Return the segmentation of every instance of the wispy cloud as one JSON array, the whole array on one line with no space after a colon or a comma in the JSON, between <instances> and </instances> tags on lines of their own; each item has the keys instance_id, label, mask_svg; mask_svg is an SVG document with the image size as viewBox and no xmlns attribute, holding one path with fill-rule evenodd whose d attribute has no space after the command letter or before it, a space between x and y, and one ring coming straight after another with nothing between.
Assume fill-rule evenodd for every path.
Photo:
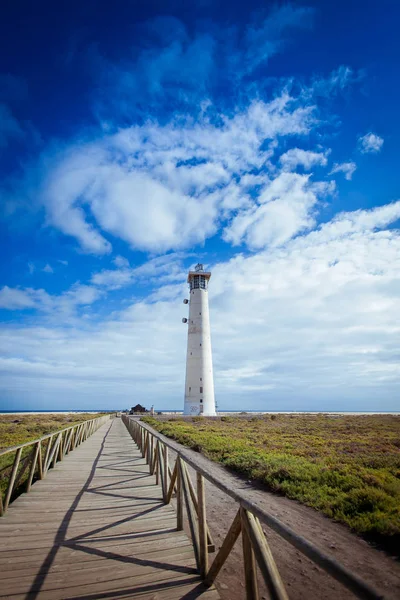
<instances>
[{"instance_id":1,"label":"wispy cloud","mask_svg":"<svg viewBox=\"0 0 400 600\"><path fill-rule=\"evenodd\" d=\"M10 140L15 139L19 139L23 138L24 134L23 129L18 121L14 116L8 106L0 103L0 149L5 148L8 144Z\"/></svg>"},{"instance_id":2,"label":"wispy cloud","mask_svg":"<svg viewBox=\"0 0 400 600\"><path fill-rule=\"evenodd\" d=\"M381 151L384 141L384 139L376 134L370 132L362 136L360 136L358 140L359 148L361 153L377 153Z\"/></svg>"},{"instance_id":3,"label":"wispy cloud","mask_svg":"<svg viewBox=\"0 0 400 600\"><path fill-rule=\"evenodd\" d=\"M30 308L35 309L39 312L44 313L60 322L64 319L69 319L76 316L76 309L79 307L86 307L92 304L102 296L103 292L97 288L90 285L76 283L69 289L59 295L47 293L44 289L24 288L11 288L5 285L0 291L0 308L11 310L22 310Z\"/></svg>"},{"instance_id":4,"label":"wispy cloud","mask_svg":"<svg viewBox=\"0 0 400 600\"><path fill-rule=\"evenodd\" d=\"M166 255L151 259L139 266L131 268L125 259L121 261L121 257L117 257L114 261L117 267L116 269L103 270L92 275L91 280L91 284L95 285L108 290L113 290L128 286L135 282L141 282L150 285L165 285L172 282L185 280L185 272L182 265L182 260L188 255L179 253L171 253Z\"/></svg>"},{"instance_id":5,"label":"wispy cloud","mask_svg":"<svg viewBox=\"0 0 400 600\"><path fill-rule=\"evenodd\" d=\"M311 81L306 85L299 83L293 82L297 88L300 84L302 95L306 98L315 100L319 98L328 99L332 99L341 95L347 95L354 87L362 82L366 76L365 70L361 69L356 71L347 65L342 65L332 71L328 76L324 75L318 75L313 77Z\"/></svg>"},{"instance_id":6,"label":"wispy cloud","mask_svg":"<svg viewBox=\"0 0 400 600\"><path fill-rule=\"evenodd\" d=\"M43 272L51 274L54 273L54 269L48 264L46 264L44 268L42 270Z\"/></svg>"},{"instance_id":7,"label":"wispy cloud","mask_svg":"<svg viewBox=\"0 0 400 600\"><path fill-rule=\"evenodd\" d=\"M305 170L309 170L315 166L327 166L327 155L329 154L329 150L324 152L307 151L299 148L292 148L280 156L279 160L285 170L293 171L299 166L303 166Z\"/></svg>"},{"instance_id":8,"label":"wispy cloud","mask_svg":"<svg viewBox=\"0 0 400 600\"><path fill-rule=\"evenodd\" d=\"M93 49L91 57L94 78L97 82L94 98L95 111L102 123L111 124L119 118L147 119L148 114L157 115L160 121L167 115L186 113L207 99L218 103L219 107L233 113L237 107L254 99L253 84L250 76L258 69L266 66L270 58L280 52L288 44L288 33L311 28L315 11L311 8L295 6L288 3L269 11L258 11L250 22L240 26L232 24L224 26L210 22L197 24L194 30L189 30L182 21L170 16L156 17L135 27L133 47L130 54L131 58L111 61Z\"/></svg>"},{"instance_id":9,"label":"wispy cloud","mask_svg":"<svg viewBox=\"0 0 400 600\"><path fill-rule=\"evenodd\" d=\"M339 173L343 173L345 177L346 180L351 180L354 173L357 168L357 164L352 161L348 161L350 162L339 163L335 163L330 173L331 174Z\"/></svg>"}]
</instances>

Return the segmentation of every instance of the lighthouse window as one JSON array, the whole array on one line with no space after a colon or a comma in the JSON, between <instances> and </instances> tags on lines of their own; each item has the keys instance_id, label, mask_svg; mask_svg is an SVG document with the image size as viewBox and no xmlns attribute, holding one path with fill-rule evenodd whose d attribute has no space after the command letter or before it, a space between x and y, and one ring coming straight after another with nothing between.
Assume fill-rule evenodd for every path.
<instances>
[{"instance_id":1,"label":"lighthouse window","mask_svg":"<svg viewBox=\"0 0 400 600\"><path fill-rule=\"evenodd\" d=\"M191 387L189 387L189 392L191 392Z\"/></svg>"},{"instance_id":2,"label":"lighthouse window","mask_svg":"<svg viewBox=\"0 0 400 600\"><path fill-rule=\"evenodd\" d=\"M200 399L200 403L203 403L203 399Z\"/></svg>"},{"instance_id":3,"label":"lighthouse window","mask_svg":"<svg viewBox=\"0 0 400 600\"><path fill-rule=\"evenodd\" d=\"M203 387L200 387L200 393L203 393Z\"/></svg>"},{"instance_id":4,"label":"lighthouse window","mask_svg":"<svg viewBox=\"0 0 400 600\"><path fill-rule=\"evenodd\" d=\"M207 289L207 280L205 276L201 275L195 275L191 278L190 283L190 290L202 288L203 289Z\"/></svg>"}]
</instances>

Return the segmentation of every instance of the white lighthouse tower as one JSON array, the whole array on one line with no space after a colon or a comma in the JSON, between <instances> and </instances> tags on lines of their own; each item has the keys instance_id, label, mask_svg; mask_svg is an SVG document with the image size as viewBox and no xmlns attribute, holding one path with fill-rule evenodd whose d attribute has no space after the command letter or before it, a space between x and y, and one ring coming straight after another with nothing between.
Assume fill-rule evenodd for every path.
<instances>
[{"instance_id":1,"label":"white lighthouse tower","mask_svg":"<svg viewBox=\"0 0 400 600\"><path fill-rule=\"evenodd\" d=\"M190 300L183 300L186 305L189 301L189 319L183 318L183 322L188 324L188 335L186 369L184 415L216 416L214 390L211 343L208 298L208 284L212 272L205 272L202 264L197 264L194 271L189 271L188 280L190 291Z\"/></svg>"}]
</instances>

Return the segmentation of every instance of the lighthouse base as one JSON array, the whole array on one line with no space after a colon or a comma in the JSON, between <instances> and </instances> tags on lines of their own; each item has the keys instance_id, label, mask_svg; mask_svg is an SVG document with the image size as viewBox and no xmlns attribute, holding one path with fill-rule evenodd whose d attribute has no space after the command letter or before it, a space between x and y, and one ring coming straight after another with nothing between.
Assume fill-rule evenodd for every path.
<instances>
[{"instance_id":1,"label":"lighthouse base","mask_svg":"<svg viewBox=\"0 0 400 600\"><path fill-rule=\"evenodd\" d=\"M211 410L206 406L197 402L185 401L184 409L183 414L186 416L217 416L216 412L211 409Z\"/></svg>"}]
</instances>

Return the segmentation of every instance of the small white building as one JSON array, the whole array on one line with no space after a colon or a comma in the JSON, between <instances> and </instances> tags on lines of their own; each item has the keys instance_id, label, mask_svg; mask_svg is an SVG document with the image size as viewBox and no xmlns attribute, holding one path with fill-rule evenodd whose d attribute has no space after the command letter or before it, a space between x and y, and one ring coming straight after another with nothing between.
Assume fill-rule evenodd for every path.
<instances>
[{"instance_id":1,"label":"small white building","mask_svg":"<svg viewBox=\"0 0 400 600\"><path fill-rule=\"evenodd\" d=\"M188 324L188 333L185 388L184 415L216 416L213 374L208 295L208 288L211 272L204 272L203 265L197 264L194 271L189 271L188 280L190 291L190 300L184 300L185 304L189 303L189 319L184 318L183 322Z\"/></svg>"}]
</instances>

